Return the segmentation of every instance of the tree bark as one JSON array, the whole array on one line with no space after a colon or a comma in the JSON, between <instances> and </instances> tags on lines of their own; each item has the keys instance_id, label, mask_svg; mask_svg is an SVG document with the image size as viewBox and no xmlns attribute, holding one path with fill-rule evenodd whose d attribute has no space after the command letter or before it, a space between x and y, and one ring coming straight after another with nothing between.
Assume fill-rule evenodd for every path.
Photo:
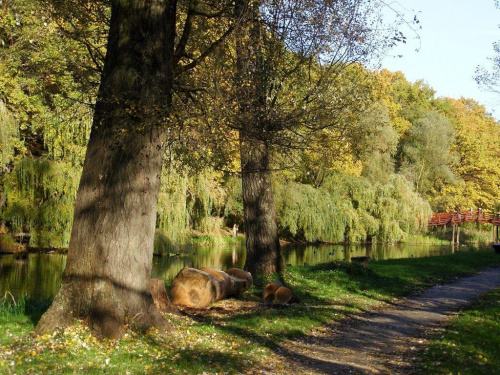
<instances>
[{"instance_id":1,"label":"tree bark","mask_svg":"<svg viewBox=\"0 0 500 375\"><path fill-rule=\"evenodd\" d=\"M113 0L112 13L106 58L90 138L75 206L74 221L62 286L52 305L39 322L36 330L40 335L68 325L75 318L88 318L91 330L96 337L119 338L122 334L125 316L138 327L145 329L153 325L163 327L164 322L154 304L150 291L150 278L153 254L153 245L162 162L167 134L167 119L172 100L173 56L175 29L175 0Z\"/></svg>"},{"instance_id":2,"label":"tree bark","mask_svg":"<svg viewBox=\"0 0 500 375\"><path fill-rule=\"evenodd\" d=\"M271 173L269 165L269 151L267 146L264 142L249 138L240 132L241 167L242 173L242 192L246 233L246 258L245 269L252 274L257 284L261 283L259 278L275 274L281 275L283 268L283 262L280 250L279 238L276 220L276 211L272 191Z\"/></svg>"}]
</instances>

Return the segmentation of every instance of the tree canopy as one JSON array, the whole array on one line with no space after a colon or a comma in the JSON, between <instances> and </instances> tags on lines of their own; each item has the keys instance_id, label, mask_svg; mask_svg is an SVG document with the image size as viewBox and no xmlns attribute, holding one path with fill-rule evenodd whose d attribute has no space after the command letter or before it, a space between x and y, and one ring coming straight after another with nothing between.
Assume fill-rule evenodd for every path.
<instances>
[{"instance_id":1,"label":"tree canopy","mask_svg":"<svg viewBox=\"0 0 500 375\"><path fill-rule=\"evenodd\" d=\"M92 108L97 92L98 75L102 69L109 15L109 2L64 2L46 1L9 2L2 10L0 33L2 62L0 69L0 144L2 156L0 194L1 217L14 232L23 231L34 234L29 238L32 246L68 247L72 210L90 129ZM277 147L271 164L276 180L319 189L330 179L341 173L375 183L387 183L393 175L403 175L435 211L482 206L485 210L498 204L498 153L494 146L498 141L498 125L479 104L470 100L436 99L432 88L420 82L409 83L401 73L369 70L360 65L352 65L323 86L317 108L301 120L325 129L294 140L304 142L302 146L288 149ZM227 74L234 66L234 41L215 50L191 73L178 83L180 91L173 99L180 103L176 117L179 122L168 146L168 168L164 169L157 225L159 233L166 234L172 246L185 241L191 229L219 233L227 225L236 221L243 224L240 190L234 176L240 167L236 129L228 119L235 108L230 99L232 81ZM424 126L426 122L435 131L430 115L450 123L440 139L449 149L448 153L439 153L445 173L439 179L428 175L425 187L410 176L418 176L417 157L427 157ZM318 74L319 66L306 64L289 83L273 91L283 96L275 103L286 114L293 102L310 90L308 76ZM283 217L294 217L297 205L282 206L279 185L276 189L279 232L285 236L304 236L304 229L291 230ZM286 69L299 61L293 50L281 47L275 52L288 59L275 70L283 77ZM185 52L193 59L209 41L200 39ZM225 22L206 17L199 28L216 24L223 28ZM283 39L285 44L300 36L296 31ZM340 125L334 129L327 127L333 118ZM308 45L309 51L320 46ZM279 120L288 124L286 117Z\"/></svg>"},{"instance_id":2,"label":"tree canopy","mask_svg":"<svg viewBox=\"0 0 500 375\"><path fill-rule=\"evenodd\" d=\"M27 235L31 246L71 248L66 280L84 279L90 271L75 265L96 260L95 253L106 254L93 268L92 281L85 281L93 294L91 303L79 303L81 315L90 314L97 323L95 331L104 336L120 335L118 328L126 313L139 312L149 303L146 281L154 242L157 251L184 243L192 231L218 235L235 223L249 236L249 248L279 253L279 237L308 241L400 241L424 230L432 211L498 207L500 190L500 126L480 104L470 99L436 98L433 88L421 81L409 82L402 73L371 69L367 60L403 38L395 25L386 29L380 21L379 1L195 1L90 1L29 0L1 2L0 11L0 217L12 235ZM137 283L115 273L103 259L115 258L144 277ZM104 295L116 296L120 310L110 315L114 320L101 325L99 311L109 311ZM81 296L89 293L71 289L69 295ZM132 297L125 290L145 291ZM132 265L130 254L142 261ZM271 235L258 239L267 230Z\"/></svg>"}]
</instances>

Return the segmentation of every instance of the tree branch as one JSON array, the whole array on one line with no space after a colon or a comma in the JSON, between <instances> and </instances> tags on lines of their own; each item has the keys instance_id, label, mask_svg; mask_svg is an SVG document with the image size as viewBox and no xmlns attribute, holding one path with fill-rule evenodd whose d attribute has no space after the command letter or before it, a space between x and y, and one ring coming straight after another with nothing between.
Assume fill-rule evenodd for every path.
<instances>
[{"instance_id":1,"label":"tree branch","mask_svg":"<svg viewBox=\"0 0 500 375\"><path fill-rule=\"evenodd\" d=\"M180 74L192 69L201 63L211 53L234 31L236 25L231 25L221 37L213 43L197 58L190 63L182 66L177 67L179 75Z\"/></svg>"},{"instance_id":2,"label":"tree branch","mask_svg":"<svg viewBox=\"0 0 500 375\"><path fill-rule=\"evenodd\" d=\"M175 50L174 57L174 62L175 66L177 66L182 57L185 56L187 43L188 43L190 35L192 29L193 19L196 16L195 11L197 5L199 1L197 0L190 0L188 6L187 17L184 26L182 35L177 46Z\"/></svg>"}]
</instances>

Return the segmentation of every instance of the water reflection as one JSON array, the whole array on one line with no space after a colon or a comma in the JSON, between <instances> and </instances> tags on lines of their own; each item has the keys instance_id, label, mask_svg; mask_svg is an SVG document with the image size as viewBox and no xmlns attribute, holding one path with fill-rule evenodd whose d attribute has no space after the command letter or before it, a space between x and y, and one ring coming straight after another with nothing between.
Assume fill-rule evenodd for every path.
<instances>
[{"instance_id":1,"label":"water reflection","mask_svg":"<svg viewBox=\"0 0 500 375\"><path fill-rule=\"evenodd\" d=\"M0 288L1 298L8 291L13 294L16 299L23 295L45 299L52 298L60 287L62 273L66 265L66 255L56 254L51 255L45 254L29 254L29 256L23 259L19 259L12 255L4 255L0 257Z\"/></svg>"},{"instance_id":2,"label":"water reflection","mask_svg":"<svg viewBox=\"0 0 500 375\"><path fill-rule=\"evenodd\" d=\"M283 246L282 251L285 264L290 265L298 265L323 263L335 260L341 260L350 261L352 257L368 256L370 258L375 260L408 258L417 257L426 257L430 256L450 254L454 252L450 246L422 245L398 244L389 246L384 244L375 245L367 244L337 245L331 245L327 244L321 245L297 245L296 244Z\"/></svg>"},{"instance_id":3,"label":"water reflection","mask_svg":"<svg viewBox=\"0 0 500 375\"><path fill-rule=\"evenodd\" d=\"M62 272L66 264L66 256L59 254L30 254L26 259L18 259L13 255L6 255L0 256L0 297L4 296L6 291L10 291L16 298L23 295L39 298L50 298L55 295L60 286ZM352 257L367 256L376 260L421 257L449 254L456 250L450 246L418 245L399 244L390 246L386 245L300 245L294 244L283 246L282 252L285 265L311 265L336 260L343 260L350 261ZM245 262L245 251L243 246L233 245L234 246L214 247L192 246L180 250L179 255L167 257L155 257L153 261L152 277L158 278L171 279L184 267L206 267L224 270L233 267L242 268ZM461 246L460 251L468 250Z\"/></svg>"},{"instance_id":4,"label":"water reflection","mask_svg":"<svg viewBox=\"0 0 500 375\"><path fill-rule=\"evenodd\" d=\"M237 245L232 246L216 247L204 247L198 246L185 248L178 256L164 257L155 257L153 261L152 277L159 278L170 279L174 277L182 268L187 267L199 268L204 267L225 270L233 267L242 268L245 261L245 251L244 247Z\"/></svg>"}]
</instances>

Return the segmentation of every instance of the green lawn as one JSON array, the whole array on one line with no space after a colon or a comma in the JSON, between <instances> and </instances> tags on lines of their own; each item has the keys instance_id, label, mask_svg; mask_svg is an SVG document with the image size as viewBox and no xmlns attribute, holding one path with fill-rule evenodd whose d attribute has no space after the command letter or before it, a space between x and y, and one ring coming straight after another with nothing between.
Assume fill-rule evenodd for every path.
<instances>
[{"instance_id":1,"label":"green lawn","mask_svg":"<svg viewBox=\"0 0 500 375\"><path fill-rule=\"evenodd\" d=\"M369 269L357 264L334 262L316 266L287 268L285 279L301 300L300 304L284 307L273 307L259 303L259 293L246 293L240 301L231 300L218 302L206 313L199 312L195 317L168 317L177 331L165 336L153 331L140 335L128 329L122 340L98 342L92 338L83 322L50 336L34 337L30 334L41 314L48 307L47 303L32 301L18 301L17 307L6 301L0 302L0 373L11 374L116 374L171 373L175 374L222 373L236 374L258 369L270 373L280 373L280 365L273 353L284 339L297 337L350 314L374 309L382 304L429 286L450 281L489 266L500 266L500 257L492 252L484 253L475 252L428 258L391 260L370 263Z\"/></svg>"},{"instance_id":2,"label":"green lawn","mask_svg":"<svg viewBox=\"0 0 500 375\"><path fill-rule=\"evenodd\" d=\"M500 374L500 289L486 295L463 311L450 322L449 326L440 330L431 340L429 345L421 354L420 373L425 374L456 374L485 375Z\"/></svg>"}]
</instances>

